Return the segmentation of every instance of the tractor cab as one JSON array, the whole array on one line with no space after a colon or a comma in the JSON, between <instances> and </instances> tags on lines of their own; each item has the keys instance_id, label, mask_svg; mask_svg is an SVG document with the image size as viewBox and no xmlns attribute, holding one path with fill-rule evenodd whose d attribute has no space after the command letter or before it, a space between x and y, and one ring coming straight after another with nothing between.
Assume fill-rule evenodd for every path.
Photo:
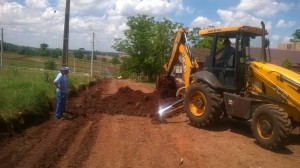
<instances>
[{"instance_id":1,"label":"tractor cab","mask_svg":"<svg viewBox=\"0 0 300 168\"><path fill-rule=\"evenodd\" d=\"M248 26L236 26L232 27L216 28L203 29L198 32L202 37L207 36L212 37L212 41L210 55L206 59L204 66L204 70L211 72L217 79L219 83L222 90L226 90L230 92L237 92L241 91L245 84L245 72L247 68L247 61L248 63L252 60L256 59L260 59L263 34L261 28L252 27ZM218 45L221 41L222 45L218 47Z\"/></svg>"}]
</instances>

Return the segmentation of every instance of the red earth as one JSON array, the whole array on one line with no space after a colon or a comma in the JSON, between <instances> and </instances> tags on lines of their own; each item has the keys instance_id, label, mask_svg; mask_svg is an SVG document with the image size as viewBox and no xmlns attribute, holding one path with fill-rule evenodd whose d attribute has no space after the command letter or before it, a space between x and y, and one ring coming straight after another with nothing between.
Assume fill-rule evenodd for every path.
<instances>
[{"instance_id":1,"label":"red earth","mask_svg":"<svg viewBox=\"0 0 300 168\"><path fill-rule=\"evenodd\" d=\"M45 167L83 167L90 168L103 167L114 168L118 167L123 168L150 167L157 168L174 167L203 168L220 167L224 168L241 167L249 168L300 167L300 135L298 130L293 130L285 147L277 151L272 151L261 148L256 142L252 135L249 122L242 122L226 118L222 119L214 126L208 129L200 129L191 126L183 111L168 118L166 124L158 124L152 121L160 106L165 106L171 103L172 99L161 99L153 87L142 83L136 83L129 80L112 80L102 79L79 95L68 100L66 110L70 116L59 121L53 117L49 120L37 126L32 127L21 133L5 139L0 142L0 167L21 167L27 168L34 167L38 168Z\"/></svg>"}]
</instances>

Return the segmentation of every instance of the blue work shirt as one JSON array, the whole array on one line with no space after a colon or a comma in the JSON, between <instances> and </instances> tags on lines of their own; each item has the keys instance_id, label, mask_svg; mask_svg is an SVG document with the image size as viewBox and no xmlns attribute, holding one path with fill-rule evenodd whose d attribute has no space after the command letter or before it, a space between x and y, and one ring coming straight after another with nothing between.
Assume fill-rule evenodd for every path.
<instances>
[{"instance_id":1,"label":"blue work shirt","mask_svg":"<svg viewBox=\"0 0 300 168\"><path fill-rule=\"evenodd\" d=\"M68 93L68 83L66 75L64 75L60 72L56 77L54 81L56 83L58 83L59 88L56 89L57 93L58 92Z\"/></svg>"}]
</instances>

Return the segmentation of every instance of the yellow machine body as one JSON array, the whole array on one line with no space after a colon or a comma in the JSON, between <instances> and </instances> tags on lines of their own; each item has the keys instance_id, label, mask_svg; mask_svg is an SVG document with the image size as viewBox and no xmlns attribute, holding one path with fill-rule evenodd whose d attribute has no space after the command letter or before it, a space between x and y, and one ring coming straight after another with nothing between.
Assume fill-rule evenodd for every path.
<instances>
[{"instance_id":1,"label":"yellow machine body","mask_svg":"<svg viewBox=\"0 0 300 168\"><path fill-rule=\"evenodd\" d=\"M300 74L298 74L285 68L272 64L253 61L250 65L250 76L249 80L247 84L247 90L251 95L255 95L257 97L265 98L270 100L274 100L273 103L275 102L285 109L289 116L291 118L295 121L300 122Z\"/></svg>"}]
</instances>

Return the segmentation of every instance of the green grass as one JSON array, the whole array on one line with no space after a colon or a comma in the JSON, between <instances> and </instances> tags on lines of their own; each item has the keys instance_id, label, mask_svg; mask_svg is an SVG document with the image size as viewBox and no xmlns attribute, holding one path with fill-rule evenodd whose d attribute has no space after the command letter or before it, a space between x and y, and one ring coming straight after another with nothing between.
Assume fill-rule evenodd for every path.
<instances>
[{"instance_id":1,"label":"green grass","mask_svg":"<svg viewBox=\"0 0 300 168\"><path fill-rule=\"evenodd\" d=\"M62 57L54 58L39 56L26 56L11 52L3 52L3 67L0 71L0 123L2 119L6 122L16 121L22 124L22 117L29 115L33 119L46 118L49 113L50 103L49 105L49 100L54 100L55 96L55 88L53 84L53 81L62 63ZM88 76L91 72L90 68L91 64L91 60L83 60L75 59L71 56L69 56L68 63L73 72L69 74L69 85L72 95L79 87L79 85L88 85L90 81L95 79ZM108 69L116 71L117 67L108 62L104 62L100 59L98 60L94 60L93 69L93 75L99 77L104 77L105 73L100 70L104 69ZM45 62L50 60L53 60L57 66L55 71L45 70Z\"/></svg>"},{"instance_id":2,"label":"green grass","mask_svg":"<svg viewBox=\"0 0 300 168\"><path fill-rule=\"evenodd\" d=\"M56 77L57 71L44 71L16 69L15 68L11 69L4 68L0 70L0 114L5 121L17 120L20 116L27 115L35 116L38 118L46 118L48 114L49 110L49 100L55 99L55 87L53 83L54 78ZM78 84L86 84L93 79L88 76L84 76L79 74L69 73L69 84L70 88L74 89L78 88Z\"/></svg>"},{"instance_id":3,"label":"green grass","mask_svg":"<svg viewBox=\"0 0 300 168\"><path fill-rule=\"evenodd\" d=\"M43 69L45 68L45 64L44 64L46 61L53 60L57 66L57 69L59 69L62 63L62 59L61 57L57 58L44 57L40 56L28 56L20 55L16 53L8 52L4 52L3 60L3 64L4 66L13 67L19 67L32 68ZM78 73L85 73L90 74L91 72L91 61L89 60L79 59L75 59L71 54L68 59L68 63L69 67L71 67L72 71ZM102 69L108 69L106 68L112 69L117 69L118 67L114 65L109 62L102 62L102 60L98 58L98 59L93 61L93 74L97 76L105 76L105 73L102 72ZM116 71L115 72L111 72L113 76L117 76Z\"/></svg>"}]
</instances>

